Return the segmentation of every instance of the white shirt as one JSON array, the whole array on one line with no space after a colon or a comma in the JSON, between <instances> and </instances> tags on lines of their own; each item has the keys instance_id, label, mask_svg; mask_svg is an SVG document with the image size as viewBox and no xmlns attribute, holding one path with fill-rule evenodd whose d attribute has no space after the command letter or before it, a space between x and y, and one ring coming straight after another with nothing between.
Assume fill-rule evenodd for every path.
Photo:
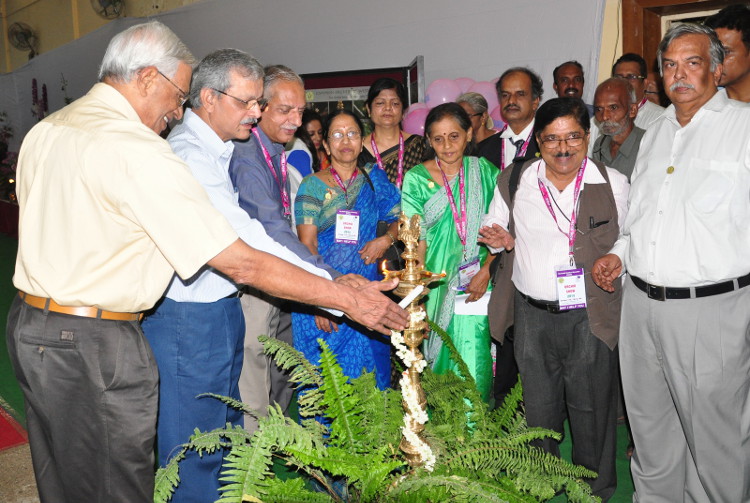
<instances>
[{"instance_id":1,"label":"white shirt","mask_svg":"<svg viewBox=\"0 0 750 503\"><path fill-rule=\"evenodd\" d=\"M645 130L654 123L656 119L664 113L665 108L647 100L639 109L634 122L636 126Z\"/></svg>"},{"instance_id":2,"label":"white shirt","mask_svg":"<svg viewBox=\"0 0 750 503\"><path fill-rule=\"evenodd\" d=\"M574 180L561 193L547 180L544 161L540 159L525 170L520 179L514 202L514 213L516 240L512 281L520 292L537 299L552 301L557 300L556 267L569 268L569 246L567 234L570 225L566 217L570 218L573 208ZM626 177L612 168L607 168L618 214L618 221L621 226L627 213L628 183ZM509 220L509 209L498 189L496 188L484 225L496 223L507 230ZM589 158L583 177L582 194L587 185L607 183L593 162ZM563 217L553 202L559 226L555 223L541 195L538 180L542 181L565 216ZM494 254L500 250L490 248Z\"/></svg>"},{"instance_id":3,"label":"white shirt","mask_svg":"<svg viewBox=\"0 0 750 503\"><path fill-rule=\"evenodd\" d=\"M677 122L673 104L647 131L643 138L633 174L629 216L625 222L624 232L611 251L620 257L629 273L653 284L674 287L686 287L712 284L742 276L750 272L750 105L728 99L725 91L718 91L693 117L684 128Z\"/></svg>"},{"instance_id":4,"label":"white shirt","mask_svg":"<svg viewBox=\"0 0 750 503\"><path fill-rule=\"evenodd\" d=\"M510 126L507 126L501 134L501 138L503 138L503 162L504 164L503 169L511 164L516 156L516 147L513 143L519 140L525 141L530 138L534 127L534 119L518 134L515 134Z\"/></svg>"},{"instance_id":5,"label":"white shirt","mask_svg":"<svg viewBox=\"0 0 750 503\"><path fill-rule=\"evenodd\" d=\"M234 147L231 141L223 142L218 136L198 115L187 109L182 123L175 127L167 139L176 155L187 163L193 175L205 189L213 206L223 214L242 240L254 248L272 254L319 276L330 279L330 274L306 262L267 235L262 224L248 215L239 205L239 196L230 179L228 170ZM214 302L236 292L238 288L236 284L210 267L206 266L197 274L186 281L174 276L165 296L177 302Z\"/></svg>"}]
</instances>

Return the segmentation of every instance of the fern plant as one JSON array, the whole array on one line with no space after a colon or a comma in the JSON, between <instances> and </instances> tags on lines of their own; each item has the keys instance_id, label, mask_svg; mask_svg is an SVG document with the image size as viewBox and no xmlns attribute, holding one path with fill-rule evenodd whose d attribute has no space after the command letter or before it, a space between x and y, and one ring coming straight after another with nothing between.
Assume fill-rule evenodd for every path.
<instances>
[{"instance_id":1,"label":"fern plant","mask_svg":"<svg viewBox=\"0 0 750 503\"><path fill-rule=\"evenodd\" d=\"M289 345L275 339L262 338L266 352L273 355L278 365L291 371L291 379L299 393L299 423L284 417L278 405L269 406L267 417L260 417L258 428L252 435L239 427L228 427L208 432L196 431L177 456L157 472L155 502L166 503L179 482L179 462L189 448L204 453L228 448L222 473L221 503L271 502L474 502L523 503L549 500L563 490L571 502L597 502L585 480L595 477L595 473L551 455L532 445L535 440L561 437L554 431L527 427L521 406L522 392L519 382L498 409L491 411L481 399L468 369L446 333L430 321L430 328L442 338L458 368L458 373L434 374L427 367L422 376L430 417L423 434L438 458L433 471L410 467L399 447L403 414L400 393L392 389L378 390L372 372L350 380L343 373L328 345L319 339L322 350L319 366L313 365ZM275 456L305 476L284 480L274 477L272 466ZM245 409L242 404L225 397L216 397L231 406Z\"/></svg>"}]
</instances>

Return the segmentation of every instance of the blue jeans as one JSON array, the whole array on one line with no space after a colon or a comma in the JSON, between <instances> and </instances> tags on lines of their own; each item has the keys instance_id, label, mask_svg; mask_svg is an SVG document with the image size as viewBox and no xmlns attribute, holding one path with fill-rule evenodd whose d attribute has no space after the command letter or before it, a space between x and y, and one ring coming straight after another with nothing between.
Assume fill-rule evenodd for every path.
<instances>
[{"instance_id":1,"label":"blue jeans","mask_svg":"<svg viewBox=\"0 0 750 503\"><path fill-rule=\"evenodd\" d=\"M242 362L244 329L244 320L239 299L224 299L211 303L177 302L164 298L153 313L144 320L142 328L152 348L160 373L157 436L158 463L163 467L194 432L195 428L206 431L225 426L227 422L242 426L242 414L211 397L196 397L203 393L214 393L240 399L238 385ZM179 465L180 483L170 503L194 502L199 503L213 502L218 499L219 477L224 451L220 451L200 457L192 450Z\"/></svg>"}]
</instances>

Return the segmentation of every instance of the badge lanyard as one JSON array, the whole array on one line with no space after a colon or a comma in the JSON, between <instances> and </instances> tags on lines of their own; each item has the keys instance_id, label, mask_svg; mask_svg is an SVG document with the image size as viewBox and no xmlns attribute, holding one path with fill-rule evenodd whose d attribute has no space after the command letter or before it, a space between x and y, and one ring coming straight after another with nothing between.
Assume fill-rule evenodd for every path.
<instances>
[{"instance_id":1,"label":"badge lanyard","mask_svg":"<svg viewBox=\"0 0 750 503\"><path fill-rule=\"evenodd\" d=\"M467 233L466 195L465 190L464 172L463 165L463 160L458 173L459 183L459 202L461 209L460 218L451 187L445 174L441 166L440 161L436 156L435 160L443 178L444 184L457 232L463 246L465 255L466 251Z\"/></svg>"},{"instance_id":2,"label":"badge lanyard","mask_svg":"<svg viewBox=\"0 0 750 503\"><path fill-rule=\"evenodd\" d=\"M359 172L355 170L348 182L345 186L342 179L333 166L330 166L329 170L338 186L344 191L347 206L347 208L349 204L348 199L348 189L356 178Z\"/></svg>"},{"instance_id":3,"label":"badge lanyard","mask_svg":"<svg viewBox=\"0 0 750 503\"><path fill-rule=\"evenodd\" d=\"M288 176L287 161L285 152L282 152L280 156L280 161L281 181L279 178L274 168L270 154L265 147L262 142L259 134L257 128L253 128L253 133L257 139L260 146L268 167L276 182L280 189L282 206L283 206L284 216L291 216L291 210L290 197L286 189L286 185Z\"/></svg>"},{"instance_id":4,"label":"badge lanyard","mask_svg":"<svg viewBox=\"0 0 750 503\"><path fill-rule=\"evenodd\" d=\"M645 104L648 100L646 96L644 94L644 97L638 105L638 109L640 110Z\"/></svg>"},{"instance_id":5,"label":"badge lanyard","mask_svg":"<svg viewBox=\"0 0 750 503\"><path fill-rule=\"evenodd\" d=\"M532 130L523 144L520 151L518 156L513 157L522 157L526 154L531 138L533 134L533 127ZM501 138L500 151L500 155L501 163L505 164L505 158L504 154L505 148L505 142L506 138ZM500 132L501 136L508 128L507 123ZM500 170L502 171L506 168L504 167Z\"/></svg>"},{"instance_id":6,"label":"badge lanyard","mask_svg":"<svg viewBox=\"0 0 750 503\"><path fill-rule=\"evenodd\" d=\"M397 179L396 186L401 190L403 175L403 170L405 147L403 138L403 134L399 131L399 145L398 156ZM381 169L385 170L382 159L376 145L374 130L371 135L371 146L378 165Z\"/></svg>"},{"instance_id":7,"label":"badge lanyard","mask_svg":"<svg viewBox=\"0 0 750 503\"><path fill-rule=\"evenodd\" d=\"M559 231L565 235L567 235L569 247L569 253L570 265L574 267L574 246L576 238L577 206L579 200L583 177L587 162L587 158L584 158L576 178L573 196L573 208L570 220L570 225L569 232L566 234L560 227L551 203L549 192L542 181L538 178L537 179L540 191L543 199L548 210L552 216L556 224ZM539 168L538 166L537 173Z\"/></svg>"}]
</instances>

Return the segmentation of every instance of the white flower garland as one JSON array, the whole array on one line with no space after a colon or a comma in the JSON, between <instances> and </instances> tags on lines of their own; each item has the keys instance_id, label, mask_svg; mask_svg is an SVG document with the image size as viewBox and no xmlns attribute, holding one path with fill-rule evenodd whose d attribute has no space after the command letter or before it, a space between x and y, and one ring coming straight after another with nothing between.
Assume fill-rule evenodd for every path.
<instances>
[{"instance_id":1,"label":"white flower garland","mask_svg":"<svg viewBox=\"0 0 750 503\"><path fill-rule=\"evenodd\" d=\"M400 380L403 400L406 404L407 411L404 416L404 425L401 429L405 439L416 448L417 452L424 463L424 468L429 471L433 471L436 459L431 447L414 432L409 428L412 423L425 424L429 419L427 413L419 405L418 397L416 389L412 384L408 375L408 371L404 371ZM408 369L413 367L419 374L423 371L427 363L423 358L417 356L405 345L403 336L401 332L391 331L391 341L396 350L397 355ZM426 313L421 310L410 314L412 324L416 325L426 317Z\"/></svg>"}]
</instances>

